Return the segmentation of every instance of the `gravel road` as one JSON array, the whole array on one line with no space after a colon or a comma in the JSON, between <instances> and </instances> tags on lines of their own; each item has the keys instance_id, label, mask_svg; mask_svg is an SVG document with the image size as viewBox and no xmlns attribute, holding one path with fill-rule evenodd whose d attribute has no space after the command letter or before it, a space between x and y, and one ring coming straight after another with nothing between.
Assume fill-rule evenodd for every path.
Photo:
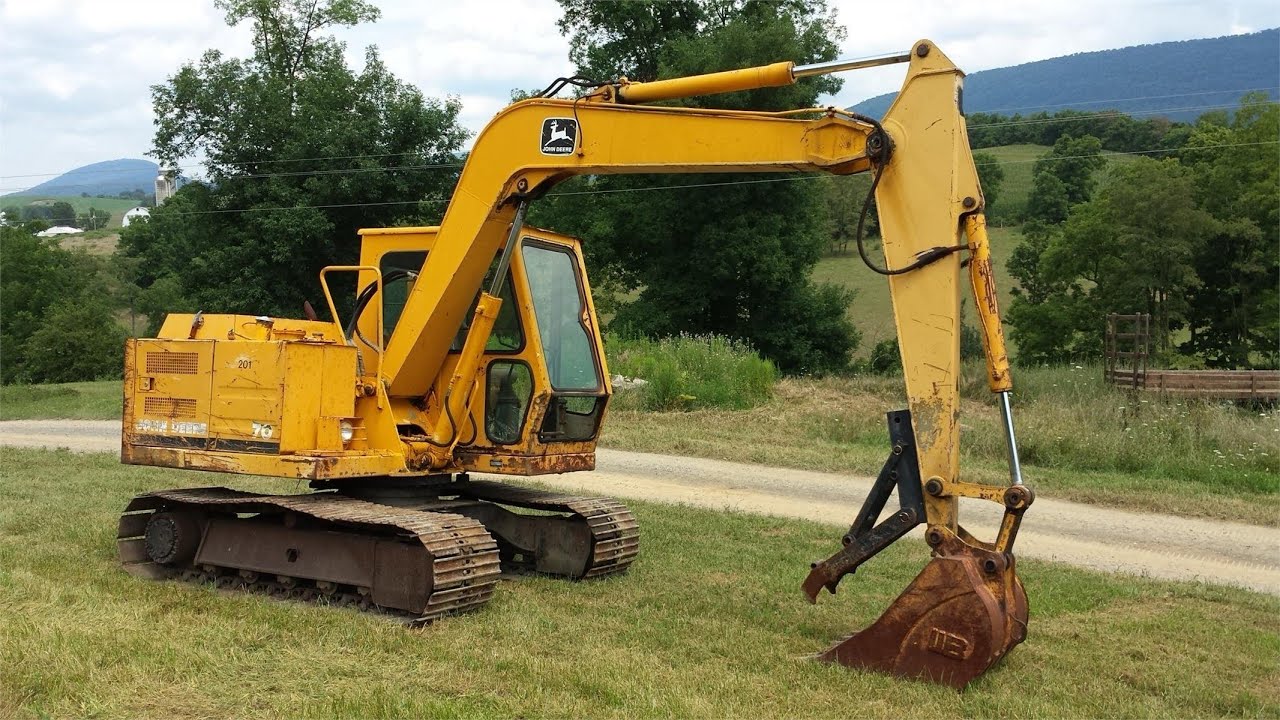
<instances>
[{"instance_id":1,"label":"gravel road","mask_svg":"<svg viewBox=\"0 0 1280 720\"><path fill-rule=\"evenodd\" d=\"M1018 538L1018 556L1059 561L1086 568L1168 579L1193 580L1238 586L1280 596L1280 530L1220 521L1131 512L1040 497L1028 512ZM871 485L872 479L703 459L599 449L597 471L546 478L549 483L576 491L848 525ZM33 447L62 447L81 452L119 452L118 421L0 421L0 444ZM992 537L999 521L999 508L993 504L965 501L960 511L966 526L979 537Z\"/></svg>"}]
</instances>

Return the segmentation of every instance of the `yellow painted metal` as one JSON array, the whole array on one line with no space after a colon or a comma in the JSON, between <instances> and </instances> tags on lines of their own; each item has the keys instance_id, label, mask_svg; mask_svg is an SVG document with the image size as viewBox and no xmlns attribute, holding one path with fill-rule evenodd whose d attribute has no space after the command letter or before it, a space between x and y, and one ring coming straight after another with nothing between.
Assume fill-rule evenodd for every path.
<instances>
[{"instance_id":1,"label":"yellow painted metal","mask_svg":"<svg viewBox=\"0 0 1280 720\"><path fill-rule=\"evenodd\" d=\"M450 395L447 388L459 374L460 358L467 352L450 351L443 362L441 372L423 395L390 395L388 401L390 421L384 442L374 443L380 447L401 443L410 472L455 472L470 471L524 475L587 469L594 466L595 441L543 443L537 433L550 398L550 382L541 352L531 293L521 252L514 252L510 261L510 295L525 338L522 348L514 351L484 351L477 373L460 372L478 378L468 407L454 414L456 420L470 430L462 440L470 440L473 433L475 441L455 446L447 464L442 465L442 451L425 440L435 427L443 430L432 439L438 442L450 439L449 424L443 410L443 398ZM519 362L529 368L533 389L520 438L512 444L495 443L486 435L487 373L492 362ZM381 267L388 253L431 253L435 247L438 227L362 229L361 265ZM526 225L521 235L522 242L530 240L571 251L585 290L587 306L587 321L606 382L602 394L609 395L608 375L580 245L576 239ZM361 317L361 327L366 336L376 332L370 317ZM412 429L397 438L395 426ZM372 280L362 277L360 283L362 287ZM352 447L361 446L360 433ZM358 405L357 414L366 419ZM495 319L500 308L493 309ZM473 321L471 334L477 329Z\"/></svg>"},{"instance_id":2,"label":"yellow painted metal","mask_svg":"<svg viewBox=\"0 0 1280 720\"><path fill-rule=\"evenodd\" d=\"M921 253L938 246L955 246L961 243L962 216L982 201L977 175L970 152L965 124L957 103L964 75L939 49L922 40L930 48L925 58L913 53L905 84L882 122L893 143L893 157L882 173L876 195L887 268L894 269L909 266ZM889 278L910 409L914 428L921 476L942 478L944 484L959 481L959 403L960 255L954 253L922 268ZM926 496L927 522L955 529L958 500L953 496Z\"/></svg>"},{"instance_id":3,"label":"yellow painted metal","mask_svg":"<svg viewBox=\"0 0 1280 720\"><path fill-rule=\"evenodd\" d=\"M988 384L992 392L1004 392L1012 389L1009 360L1004 338L987 233L985 216L979 212L965 216L965 226L970 254L969 268L988 372Z\"/></svg>"},{"instance_id":4,"label":"yellow painted metal","mask_svg":"<svg viewBox=\"0 0 1280 720\"><path fill-rule=\"evenodd\" d=\"M248 340L237 338L217 340L161 339L130 341L126 349L125 446L173 448L194 452L218 449L277 456L323 452L346 453L340 442L332 441L337 421L355 418L356 349L335 343L282 340ZM281 472L266 473L292 476L294 472L287 464Z\"/></svg>"},{"instance_id":5,"label":"yellow painted metal","mask_svg":"<svg viewBox=\"0 0 1280 720\"><path fill-rule=\"evenodd\" d=\"M149 446L144 444L130 443L126 440L122 447L121 461L128 464L169 467L206 471L315 480L368 477L403 474L403 456L397 453L382 451L375 452L315 453L288 455L261 454L227 450L193 449Z\"/></svg>"},{"instance_id":6,"label":"yellow painted metal","mask_svg":"<svg viewBox=\"0 0 1280 720\"><path fill-rule=\"evenodd\" d=\"M286 364L283 343L268 341L214 340L214 366L210 420L211 437L243 443L281 443L287 435L294 435L300 431L301 423L294 417L287 429L284 423L284 396L287 389L314 378L302 375L286 377ZM303 445L289 437L290 449L297 449ZM173 346L181 347L185 341L170 341Z\"/></svg>"},{"instance_id":7,"label":"yellow painted metal","mask_svg":"<svg viewBox=\"0 0 1280 720\"><path fill-rule=\"evenodd\" d=\"M339 336L343 330L327 280L327 275L332 272L356 272L362 288L369 282L375 283L375 301L370 303L377 305L373 314L374 337L377 345L368 347L375 352L370 360L375 362L365 362L364 374L374 378L376 383L381 383L385 352L383 316L380 300L382 293L382 275L378 267L370 265L350 265L346 266L327 266L320 271L320 281L330 313ZM354 338L350 343L357 344ZM383 407L379 400L379 408Z\"/></svg>"},{"instance_id":8,"label":"yellow painted metal","mask_svg":"<svg viewBox=\"0 0 1280 720\"><path fill-rule=\"evenodd\" d=\"M647 103L686 97L709 95L768 87L786 86L795 82L792 72L795 63L789 62L774 63L769 65L651 82L621 82L617 90L618 98L621 102L634 103Z\"/></svg>"},{"instance_id":9,"label":"yellow painted metal","mask_svg":"<svg viewBox=\"0 0 1280 720\"><path fill-rule=\"evenodd\" d=\"M134 438L143 436L198 440L209 437L211 385L214 374L214 342L202 340L184 340L179 348L172 347L172 341L156 339L130 339L126 345L124 384L125 412L122 424L122 435L126 445Z\"/></svg>"},{"instance_id":10,"label":"yellow painted metal","mask_svg":"<svg viewBox=\"0 0 1280 720\"><path fill-rule=\"evenodd\" d=\"M333 323L286 318L271 318L265 323L253 316L225 314L201 314L197 323L197 314L181 313L168 314L156 337L169 339L252 340L284 340L320 343L342 343L341 335ZM193 324L198 324L198 328L192 329Z\"/></svg>"},{"instance_id":11,"label":"yellow painted metal","mask_svg":"<svg viewBox=\"0 0 1280 720\"><path fill-rule=\"evenodd\" d=\"M445 412L437 421L432 431L432 441L428 451L433 469L447 467L453 460L453 450L462 438L475 394L478 375L486 346L503 301L483 291L478 300L467 337L445 390L442 402Z\"/></svg>"}]
</instances>

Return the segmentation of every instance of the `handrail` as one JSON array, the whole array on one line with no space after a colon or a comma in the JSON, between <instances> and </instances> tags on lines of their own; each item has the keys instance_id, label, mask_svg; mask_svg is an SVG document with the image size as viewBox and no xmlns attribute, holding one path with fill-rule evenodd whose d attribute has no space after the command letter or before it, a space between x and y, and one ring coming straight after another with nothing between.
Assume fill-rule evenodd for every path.
<instances>
[{"instance_id":1,"label":"handrail","mask_svg":"<svg viewBox=\"0 0 1280 720\"><path fill-rule=\"evenodd\" d=\"M382 382L382 372L384 365L385 343L384 318L381 300L383 291L382 276L380 269L374 266L366 265L336 265L324 267L320 272L319 277L323 292L333 321L344 340L354 346L354 340L346 337L343 327L340 321L334 300L327 281L326 275L330 272L355 272L370 271L375 276L377 305L376 314L377 321L376 328L378 343L373 349L377 351L378 363L375 376L380 386ZM379 407L381 407L381 395L379 395Z\"/></svg>"}]
</instances>

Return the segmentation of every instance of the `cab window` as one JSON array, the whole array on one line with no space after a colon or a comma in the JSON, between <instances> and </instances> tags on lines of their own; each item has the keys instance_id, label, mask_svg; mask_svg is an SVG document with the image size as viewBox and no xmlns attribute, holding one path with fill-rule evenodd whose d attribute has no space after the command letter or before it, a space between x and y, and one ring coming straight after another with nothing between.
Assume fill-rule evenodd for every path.
<instances>
[{"instance_id":1,"label":"cab window","mask_svg":"<svg viewBox=\"0 0 1280 720\"><path fill-rule=\"evenodd\" d=\"M598 391L604 386L595 352L594 336L586 324L587 304L574 255L567 249L537 243L526 237L522 252L543 353L552 387L554 391Z\"/></svg>"}]
</instances>

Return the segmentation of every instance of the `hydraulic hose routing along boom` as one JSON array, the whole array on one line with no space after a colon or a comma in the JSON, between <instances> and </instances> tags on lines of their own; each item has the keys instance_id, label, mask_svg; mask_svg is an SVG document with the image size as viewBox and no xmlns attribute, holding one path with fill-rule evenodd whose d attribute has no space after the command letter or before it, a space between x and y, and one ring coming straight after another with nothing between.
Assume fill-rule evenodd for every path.
<instances>
[{"instance_id":1,"label":"hydraulic hose routing along boom","mask_svg":"<svg viewBox=\"0 0 1280 720\"><path fill-rule=\"evenodd\" d=\"M121 561L130 572L392 610L423 622L483 606L494 591L497 573L530 571L577 579L623 574L639 552L639 526L625 506L611 499L562 495L471 479L470 473L524 476L594 469L596 442L612 392L599 328L578 240L524 225L526 209L560 182L578 174L742 172L871 174L885 264L870 259L859 235L860 255L890 284L909 407L887 415L891 452L869 496L833 555L813 565L802 587L810 601L919 524L934 557L877 622L819 654L820 659L963 687L1025 638L1028 608L1012 552L1021 519L1034 497L1022 481L1009 399L1011 379L997 302L980 188L961 108L963 74L933 43L922 39L909 52L862 60L797 66L790 62L656 82L557 80L544 96L571 84L585 91L575 100L538 96L507 106L479 135L439 227L363 229L359 265L327 267L320 277L332 320L172 313L156 339L130 340L126 354L122 459L127 463L306 479L315 493L273 496L211 488L150 493L134 499L119 523ZM831 107L755 112L645 104L688 97L785 85L810 76L896 63L907 64L906 80L887 114L878 120ZM990 390L998 393L1012 474L1008 487L963 480L959 466L960 297L968 286L979 317ZM980 541L958 523L961 497L1000 503L1006 512L992 542ZM355 312L340 319L326 277L341 272L357 274ZM895 491L899 509L880 518Z\"/></svg>"}]
</instances>

